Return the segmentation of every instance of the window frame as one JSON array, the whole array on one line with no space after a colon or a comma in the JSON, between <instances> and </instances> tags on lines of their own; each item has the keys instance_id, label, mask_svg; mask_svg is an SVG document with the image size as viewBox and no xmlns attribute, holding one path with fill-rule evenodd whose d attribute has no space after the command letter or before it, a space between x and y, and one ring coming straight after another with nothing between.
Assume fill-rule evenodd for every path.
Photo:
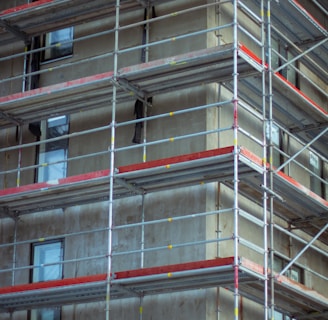
<instances>
[{"instance_id":1,"label":"window frame","mask_svg":"<svg viewBox=\"0 0 328 320\"><path fill-rule=\"evenodd\" d=\"M58 264L59 271L57 277L51 277L48 279L44 279L44 273L42 274L42 278L39 277L40 273L37 275L38 279L35 278L36 262L38 262L42 269L42 264L47 264L47 260L36 259L36 254L37 252L45 258L45 251L38 251L42 246L45 249L53 250L52 246L56 244L59 246L59 257L58 262L62 262L64 260L64 239L58 239L56 240L50 240L50 241L31 243L31 266L33 266L30 271L30 282L33 283L62 279L64 271L62 263ZM61 307L44 307L46 308L33 309L28 312L28 318L31 320L61 320ZM53 267L52 265L43 267L44 269Z\"/></svg>"},{"instance_id":2,"label":"window frame","mask_svg":"<svg viewBox=\"0 0 328 320\"><path fill-rule=\"evenodd\" d=\"M272 159L270 159L270 150L268 147L267 152L267 159L269 159L269 161L272 161L272 166L277 168L281 165L282 161L282 156L280 151L282 150L282 140L281 131L279 127L279 126L274 123L271 124L272 130L271 136L272 140ZM266 134L267 144L269 145L271 141L270 140L270 123L266 121Z\"/></svg>"},{"instance_id":3,"label":"window frame","mask_svg":"<svg viewBox=\"0 0 328 320\"><path fill-rule=\"evenodd\" d=\"M44 49L42 52L42 62L51 62L57 60L71 57L73 55L74 33L74 27L73 26L53 31L47 33L42 36L42 46ZM60 33L64 33L66 31L69 33L67 37L60 35ZM54 40L51 39L54 38Z\"/></svg>"},{"instance_id":4,"label":"window frame","mask_svg":"<svg viewBox=\"0 0 328 320\"><path fill-rule=\"evenodd\" d=\"M53 117L41 122L41 141L44 141L37 150L38 154L38 162L39 166L37 172L37 181L40 182L56 180L67 176L67 161L68 155L69 139L65 138L47 143L47 139L55 138L69 134L70 126L70 121L68 116L64 115L63 116ZM57 122L57 124L51 124L51 122Z\"/></svg>"},{"instance_id":5,"label":"window frame","mask_svg":"<svg viewBox=\"0 0 328 320\"><path fill-rule=\"evenodd\" d=\"M324 196L324 191L323 184L319 179L318 177L322 178L323 176L323 165L322 161L318 155L311 151L309 151L309 168L311 172L310 177L310 190L322 197Z\"/></svg>"},{"instance_id":6,"label":"window frame","mask_svg":"<svg viewBox=\"0 0 328 320\"><path fill-rule=\"evenodd\" d=\"M304 269L301 267L297 265L294 264L286 271L285 275L286 277L301 284L304 284ZM279 272L285 268L289 262L288 260L277 255L274 255L274 259L273 268L274 272ZM293 277L293 272L297 272L299 280L298 278L298 280ZM278 261L280 265L279 268L277 267Z\"/></svg>"}]
</instances>

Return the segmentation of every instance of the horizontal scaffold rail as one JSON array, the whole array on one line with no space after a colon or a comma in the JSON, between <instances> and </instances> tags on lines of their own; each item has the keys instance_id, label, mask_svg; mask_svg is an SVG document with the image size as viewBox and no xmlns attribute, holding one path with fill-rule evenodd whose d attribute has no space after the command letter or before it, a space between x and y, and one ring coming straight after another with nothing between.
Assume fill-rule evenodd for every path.
<instances>
[{"instance_id":1,"label":"horizontal scaffold rail","mask_svg":"<svg viewBox=\"0 0 328 320\"><path fill-rule=\"evenodd\" d=\"M118 73L118 86L117 98L118 102L130 100L138 94L150 96L157 94L181 89L206 83L225 81L226 86L230 89L233 70L233 46L229 44L157 60L120 69ZM60 115L84 111L106 105L112 92L113 73L111 71L95 75L7 96L0 97L0 127L5 127L32 122ZM278 73L273 76L273 105L275 109L274 116L278 122L288 126L291 131L305 142L311 137L317 136L328 121L328 112L289 82ZM238 70L240 77L238 88L240 97L252 105L256 105L261 109L262 100L260 78L253 76L260 71L262 64L261 60L243 44L239 44ZM315 145L321 152L328 148L320 148L328 144L327 135L323 135ZM293 123L292 128L289 123Z\"/></svg>"},{"instance_id":2,"label":"horizontal scaffold rail","mask_svg":"<svg viewBox=\"0 0 328 320\"><path fill-rule=\"evenodd\" d=\"M327 38L327 41L325 42L314 50L308 51L307 55L302 58L302 62L315 72L320 77L327 80L327 74L321 74L321 71L316 72L316 70L307 58L313 59L319 66L325 66L328 60L328 32L327 27L323 25L312 15L296 0L287 0L283 1L272 1L271 4L270 16L272 21L273 26L279 30L283 34L293 43L303 50L310 48L323 39ZM259 0L243 0L242 2L246 4L249 8L255 12L259 12L261 1Z\"/></svg>"},{"instance_id":3,"label":"horizontal scaffold rail","mask_svg":"<svg viewBox=\"0 0 328 320\"><path fill-rule=\"evenodd\" d=\"M111 277L111 299L118 299L136 297L173 292L214 287L223 287L233 291L234 279L234 257L227 257L191 262L132 270L114 272ZM36 283L25 284L0 288L0 311L11 311L62 305L100 301L104 301L106 296L107 274L102 274ZM281 310L295 317L311 315L315 313L323 314L316 319L325 319L324 313L328 307L328 299L316 292L283 276L275 278L275 286L276 292L275 301ZM262 304L264 282L263 267L245 258L239 258L239 285L240 293Z\"/></svg>"},{"instance_id":4,"label":"horizontal scaffold rail","mask_svg":"<svg viewBox=\"0 0 328 320\"><path fill-rule=\"evenodd\" d=\"M223 183L233 188L234 165L234 147L227 147L167 158L118 167L114 177L114 195L115 199L187 186L198 185L214 181ZM67 207L108 200L109 184L109 170L103 170L46 182L5 189L0 191L0 217L13 217L34 212ZM279 171L274 176L275 193L280 196L276 201L275 210L276 214L291 224L295 221L302 227L301 220L307 221L302 228L309 234L316 234L327 219L328 202L306 188L290 177ZM239 147L239 165L240 192L257 203L261 204L263 191L261 186L262 182L263 167L261 159L243 147ZM325 232L319 239L328 244L328 236ZM283 203L279 200L283 198Z\"/></svg>"},{"instance_id":5,"label":"horizontal scaffold rail","mask_svg":"<svg viewBox=\"0 0 328 320\"><path fill-rule=\"evenodd\" d=\"M318 104L279 73L275 72L272 78L273 97L272 98L274 120L290 131L294 135L303 141L307 143L319 135L328 125L328 110ZM261 78L254 76L240 78L238 85L238 93L239 97L250 105L255 106L260 110L262 106ZM312 146L327 158L328 156L328 135L326 134L321 136ZM239 53L245 60L256 61L260 64L261 60L251 51L241 44L242 51ZM232 91L235 84L231 81L224 84L228 89Z\"/></svg>"},{"instance_id":6,"label":"horizontal scaffold rail","mask_svg":"<svg viewBox=\"0 0 328 320\"><path fill-rule=\"evenodd\" d=\"M4 10L0 12L0 25L2 28L0 32L0 46L14 42L19 40L28 41L34 36L44 33L94 20L112 16L115 17L115 12L116 0L95 0L91 1L87 0L39 0L34 2L25 4L12 8ZM136 10L148 5L145 1L129 0L121 0L120 8L121 12ZM160 3L172 1L173 0L161 0ZM158 3L159 1L154 0L150 3Z\"/></svg>"},{"instance_id":7,"label":"horizontal scaffold rail","mask_svg":"<svg viewBox=\"0 0 328 320\"><path fill-rule=\"evenodd\" d=\"M4 127L27 123L55 116L88 110L98 107L102 107L108 104L108 99L112 93L112 85L118 85L117 96L117 102L129 100L143 95L152 96L156 94L173 91L206 83L210 83L231 80L233 72L233 46L229 44L196 51L123 68L118 71L118 83L113 84L113 75L111 71L28 91L0 97L0 127ZM246 61L240 56L238 60L240 78L258 72ZM240 46L240 52L247 49L243 46ZM262 66L256 62L258 67Z\"/></svg>"}]
</instances>

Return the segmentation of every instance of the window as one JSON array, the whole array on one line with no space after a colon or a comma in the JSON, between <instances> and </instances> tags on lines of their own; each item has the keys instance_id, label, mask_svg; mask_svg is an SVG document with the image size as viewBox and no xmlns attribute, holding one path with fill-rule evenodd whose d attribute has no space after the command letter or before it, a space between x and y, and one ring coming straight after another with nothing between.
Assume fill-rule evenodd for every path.
<instances>
[{"instance_id":1,"label":"window","mask_svg":"<svg viewBox=\"0 0 328 320\"><path fill-rule=\"evenodd\" d=\"M59 179L65 177L66 177L67 168L67 164L65 160L67 159L68 143L68 139L62 139L46 143L40 146L39 163L41 166L38 171L38 180L39 182ZM42 140L55 138L60 137L69 133L69 122L67 116L58 116L60 117L51 118L46 121L42 123L42 127L41 130L42 134L41 138Z\"/></svg>"},{"instance_id":2,"label":"window","mask_svg":"<svg viewBox=\"0 0 328 320\"><path fill-rule=\"evenodd\" d=\"M32 310L31 313L30 319L33 320L60 320L61 318L61 312L60 308L46 308L42 309Z\"/></svg>"},{"instance_id":3,"label":"window","mask_svg":"<svg viewBox=\"0 0 328 320\"><path fill-rule=\"evenodd\" d=\"M273 151L272 158L272 165L275 167L279 167L281 163L281 156L279 151L281 148L281 146L280 131L278 126L274 124L272 124L272 128L271 135ZM266 134L268 141L268 145L270 142L270 127L269 123L267 123L266 130ZM267 158L269 159L270 155L268 150Z\"/></svg>"},{"instance_id":4,"label":"window","mask_svg":"<svg viewBox=\"0 0 328 320\"><path fill-rule=\"evenodd\" d=\"M288 81L294 85L299 88L299 85L298 80L299 80L297 71L295 70L299 68L297 59L296 61L292 62L288 67L287 65L287 75L286 77ZM287 49L287 55L288 61L290 61L295 58L295 55L289 51Z\"/></svg>"},{"instance_id":5,"label":"window","mask_svg":"<svg viewBox=\"0 0 328 320\"><path fill-rule=\"evenodd\" d=\"M55 242L50 242L39 244L33 244L33 266L38 266L33 269L32 278L32 282L38 282L52 280L57 280L62 278L62 265L55 263L63 260L63 245L62 241L57 241ZM48 266L42 266L45 264L52 264Z\"/></svg>"},{"instance_id":6,"label":"window","mask_svg":"<svg viewBox=\"0 0 328 320\"><path fill-rule=\"evenodd\" d=\"M272 67L274 70L284 65L289 61L295 58L295 53L291 51L291 47L281 39L276 39L272 38ZM290 82L297 87L299 86L298 81L298 74L295 68L299 69L298 61L296 60L289 64L278 72Z\"/></svg>"},{"instance_id":7,"label":"window","mask_svg":"<svg viewBox=\"0 0 328 320\"><path fill-rule=\"evenodd\" d=\"M291 320L294 319L284 314L277 311L274 311L274 319L277 320Z\"/></svg>"},{"instance_id":8,"label":"window","mask_svg":"<svg viewBox=\"0 0 328 320\"><path fill-rule=\"evenodd\" d=\"M43 60L45 61L52 60L72 55L73 51L73 27L69 27L64 29L59 30L48 33L44 36L44 47L46 47L44 54Z\"/></svg>"},{"instance_id":9,"label":"window","mask_svg":"<svg viewBox=\"0 0 328 320\"><path fill-rule=\"evenodd\" d=\"M285 272L284 276L285 276L297 282L302 283L303 283L303 269L294 264ZM280 272L287 266L288 262L288 261L280 257L276 256L274 258L274 263L273 267L274 271L278 273Z\"/></svg>"},{"instance_id":10,"label":"window","mask_svg":"<svg viewBox=\"0 0 328 320\"><path fill-rule=\"evenodd\" d=\"M314 192L320 196L322 196L323 191L322 184L318 177L321 177L322 173L322 165L321 161L317 155L310 151L309 156L309 169L315 174L310 176L310 189Z\"/></svg>"},{"instance_id":11,"label":"window","mask_svg":"<svg viewBox=\"0 0 328 320\"><path fill-rule=\"evenodd\" d=\"M50 242L42 243L37 243L32 245L32 265L36 267L32 269L31 278L32 282L40 282L44 281L61 279L63 274L62 264L56 262L61 262L63 259L63 241L54 241ZM61 314L61 308L44 308L40 309L31 310L30 315L30 320L60 320Z\"/></svg>"}]
</instances>

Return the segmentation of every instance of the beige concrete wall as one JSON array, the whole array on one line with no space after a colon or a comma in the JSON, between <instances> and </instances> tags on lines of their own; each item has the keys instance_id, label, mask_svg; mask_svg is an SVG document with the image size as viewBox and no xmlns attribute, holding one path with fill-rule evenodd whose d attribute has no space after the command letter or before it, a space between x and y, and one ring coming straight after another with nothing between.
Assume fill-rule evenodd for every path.
<instances>
[{"instance_id":1,"label":"beige concrete wall","mask_svg":"<svg viewBox=\"0 0 328 320\"><path fill-rule=\"evenodd\" d=\"M1 2L0 7L1 12L3 10L9 9L20 5L23 5L29 2L26 0L9 0L11 1Z\"/></svg>"},{"instance_id":2,"label":"beige concrete wall","mask_svg":"<svg viewBox=\"0 0 328 320\"><path fill-rule=\"evenodd\" d=\"M228 237L233 235L233 219L230 213L217 216L210 216L154 225L145 227L145 247L159 249L145 253L143 262L140 252L116 256L114 254L141 249L141 227L136 227L113 232L113 271L160 265L179 263L232 255L232 240L216 244L188 246L175 249L174 244ZM46 238L57 235L65 238L65 259L72 260L86 257L103 256L85 261L75 261L64 266L64 277L70 277L107 272L107 232L96 232L88 235L68 237L64 235L87 230L93 230L108 227L108 203L104 202L23 216L18 220L17 241ZM144 319L230 319L233 311L233 295L225 289L208 289L145 298L143 305ZM215 183L145 195L145 220L149 221L233 207L234 193L227 187ZM147 124L147 141L155 141L222 127L231 127L233 123L232 104L225 106L152 121ZM84 63L78 68L69 64L82 59L113 51L113 34L74 44L74 56L66 60L43 64L41 68L46 69L65 63L69 65L65 68L48 73L41 78L41 85L47 85L112 70L114 60L110 57ZM155 96L153 100L152 115L193 107L231 98L231 93L224 91L219 97L217 85L203 85L198 87ZM232 130L219 135L201 136L147 147L147 161L186 153L190 153L233 144ZM215 25L217 21L216 11L209 9L182 17L173 15L168 20L155 23L150 29L150 41L162 40ZM216 45L218 36L214 33L161 45L150 49L149 55L152 60ZM84 137L73 137L69 143L69 158L95 152L106 151L111 137L109 130ZM108 104L101 109L75 114L70 117L70 131L76 132L109 124L111 120L110 96ZM142 196L114 201L114 226L142 222ZM63 319L77 319L104 318L104 302L87 305L68 306L63 308ZM112 302L111 309L112 318L125 319L138 318L139 299ZM105 154L94 159L70 163L68 169L70 175L108 168L110 162ZM275 236L275 250L286 256L292 257L303 246L278 232ZM263 230L246 219L240 218L241 236L261 247ZM309 251L300 259L301 264L324 274L327 259ZM143 162L142 148L117 153L114 166ZM260 139L262 135L262 124L250 117L246 111L240 110L240 126ZM141 44L142 28L135 28L120 35L120 49ZM263 311L261 307L241 298L242 314L243 319L255 319L261 317ZM134 127L130 126L117 129L116 147L130 146ZM13 242L14 222L6 219L0 222L1 243ZM117 122L133 119L134 100L118 105ZM26 243L17 247L17 266L27 266L30 262L30 244ZM178 5L172 3L158 7L157 14L162 15L195 4L200 4L206 1L186 1ZM119 67L140 63L141 52L137 50L119 57ZM325 287L320 279L306 271L305 284L324 294ZM15 167L17 162L17 152L1 155L0 170ZM241 197L240 206L261 220L262 208ZM258 156L262 156L262 149L248 138L240 135L238 143L250 149ZM264 259L259 253L242 246L239 254L261 264ZM10 268L13 260L13 248L0 250L3 263L0 268ZM1 146L16 145L14 128L0 136ZM292 166L289 173L307 186L309 177L304 171ZM105 19L92 27L93 31L113 29L113 19ZM140 11L125 16L123 24L142 20L144 12ZM29 282L29 270L16 272L16 284ZM34 164L35 155L32 148L24 153L24 165ZM228 43L232 40L231 29L220 31L221 43ZM3 187L14 186L16 180L13 174L1 181ZM87 35L90 25L76 27L76 36ZM0 286L10 285L11 275L0 275ZM231 18L231 7L221 14L222 23ZM24 142L34 140L25 127ZM33 183L33 177L31 173L23 178L24 183ZM26 313L14 313L13 319L25 319ZM0 314L0 319L9 319L9 315ZM257 50L255 46L250 45L251 49Z\"/></svg>"},{"instance_id":3,"label":"beige concrete wall","mask_svg":"<svg viewBox=\"0 0 328 320\"><path fill-rule=\"evenodd\" d=\"M203 240L205 235L210 239L216 236L215 227L212 223L213 218L201 218L145 228L146 244L148 248L164 247L172 244L174 249L156 250L146 253L144 257L144 266L151 266L192 261L215 257L215 250L210 246L201 245L175 249L174 244ZM107 226L108 210L107 203L76 207L24 216L18 223L18 241L41 238L99 228ZM216 194L216 185L202 186L173 191L168 191L146 196L145 215L146 221L151 220L200 212L215 208L215 201L211 200ZM186 319L196 315L200 318L205 318L207 313L213 317L215 292L207 295L205 290L198 292L185 293L149 298L144 302L145 318L160 318L165 319L180 314ZM147 128L147 140L152 141L194 133L217 127L215 111L201 111L190 114L150 122ZM154 97L152 111L153 115L204 104L216 98L207 93L215 91L215 87L205 86L195 89L186 89L174 94L165 94ZM78 259L82 257L97 255L107 255L106 234L101 232L86 236L66 237L65 242L65 259ZM215 139L204 136L147 148L147 160L204 150L208 147L216 147ZM151 28L151 38L155 41L199 28L206 28L206 17L192 12L186 19L172 18L169 24L161 22ZM86 64L80 68L69 67L65 70L55 71L41 77L42 86L77 78L94 73L103 72L112 69L112 59ZM70 157L92 152L106 150L110 140L109 131L83 138L74 138L70 140L69 153ZM107 124L111 118L110 106L95 111L72 115L70 125L71 133ZM115 201L114 208L115 224L119 225L141 221L141 197ZM206 47L210 38L201 35L191 42L186 40L167 46L162 46L150 52L151 60ZM107 262L105 258L64 265L64 277L73 277L82 275L106 272ZM140 250L141 234L140 228L131 228L113 235L114 252ZM91 48L96 46L99 53L107 51L111 40L109 36L85 44L81 43L74 47L74 56L63 63L68 63L96 54ZM104 315L104 304L92 304L87 310L82 306L63 308L63 316L68 318L77 317L85 320L96 311L99 317ZM108 159L105 155L92 162L82 161L69 165L69 175L101 169L109 167ZM141 261L140 253L113 257L113 271L139 268ZM131 317L138 311L136 301L113 302L112 313L122 318ZM123 165L142 161L142 151L118 153L115 165ZM121 48L141 44L141 31L133 29L122 36ZM134 127L129 127L117 130L117 146L131 145ZM133 118L134 101L119 106L117 121L125 121ZM120 57L120 67L140 63L140 51ZM30 244L20 246L17 253L21 265L29 265ZM25 283L29 281L29 271L17 272L16 283ZM171 8L163 5L158 14L170 12ZM12 252L8 251L6 260L12 261ZM50 68L56 64L43 64L42 68ZM139 16L133 16L136 22L141 19L143 12ZM180 125L187 122L190 126ZM212 232L206 232L211 226Z\"/></svg>"}]
</instances>

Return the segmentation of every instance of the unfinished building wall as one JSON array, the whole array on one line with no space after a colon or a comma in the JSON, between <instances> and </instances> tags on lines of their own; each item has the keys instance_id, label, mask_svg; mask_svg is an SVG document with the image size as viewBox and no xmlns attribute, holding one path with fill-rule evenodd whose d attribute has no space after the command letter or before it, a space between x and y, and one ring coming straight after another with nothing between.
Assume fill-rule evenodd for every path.
<instances>
[{"instance_id":1,"label":"unfinished building wall","mask_svg":"<svg viewBox=\"0 0 328 320\"><path fill-rule=\"evenodd\" d=\"M233 213L236 194L232 188L234 181L204 183L145 194L141 188L137 196L115 200L113 204L113 226L109 226L109 205L107 195L97 202L22 215L15 221L4 219L0 221L1 243L18 243L13 246L0 248L4 263L0 268L9 270L0 274L0 287L31 282L31 264L32 244L55 239L63 241L64 251L63 278L71 278L107 272L109 254L113 274L120 271L234 256L235 222ZM137 163L231 146L235 143L233 133L235 114L231 79L222 79L218 71L219 83L203 83L169 92L155 93L146 112L149 119L143 123L141 142L150 143L144 146L132 143L136 123L121 124L135 119L134 104L138 98L149 98L148 94L131 85L130 98L117 104L113 121L112 94L105 97L100 107L92 105L91 99L85 98L86 108L69 115L69 132L67 177L90 172L109 169L111 141L115 138L114 168ZM160 59L172 61L172 70L175 66L174 56L233 42L232 27L205 32L204 30L228 23L234 14L231 2L190 12L182 16L174 11L212 2L210 1L185 1L157 5L152 14L168 18L149 23L149 42L158 41L162 43L148 48L149 61ZM141 317L145 319L231 319L234 302L231 285L228 290L224 288L211 288L143 297L111 302L111 317L124 319ZM114 18L105 18L73 27L76 38L110 30L113 32L75 42L72 56L62 60L41 63L40 87L58 84L114 70ZM238 204L240 212L240 237L251 245L240 244L239 256L245 256L261 266L265 255L264 228L270 217L265 222L261 195L255 194L252 201L240 193ZM145 12L141 9L122 15L119 38L118 69L143 63L142 45L145 25L124 29L125 25L141 22ZM252 105L245 107L240 104L238 112L238 147L245 147L260 159L267 157L261 144L267 138L266 119L259 117L261 112ZM325 283L321 280L327 276L327 258L309 249L296 264L302 275L300 282L325 295ZM20 185L38 182L35 164L46 165L38 162L38 148L34 145L21 151L17 148L1 154L0 171L15 169L22 156L22 165L30 168L20 176ZM296 255L310 237L300 230L297 240L278 229L273 231L275 242L271 248L282 266ZM77 319L104 318L106 313L106 301L62 306L62 319ZM306 149L298 158L299 164L292 162L282 170L308 189L312 188L311 175L307 169L311 155ZM275 153L276 168L304 145L281 132L281 152ZM264 307L240 296L240 316L246 319L263 318ZM1 148L17 145L19 136L14 128L9 128L0 136ZM242 13L239 20L242 26L260 36L260 27ZM17 186L17 172L6 174L1 182L2 188ZM24 311L11 314L1 314L0 319L26 319L30 312ZM22 131L23 143L33 142L37 139L25 124ZM247 36L241 34L240 41L250 42L249 47L256 55L261 56L261 47L251 42ZM4 66L6 76L12 75L13 67L24 72L21 58L18 65ZM317 97L317 90L306 89L307 93L319 103L325 102L324 96ZM283 226L285 231L291 227L280 217L275 216L272 222ZM21 91L15 79L13 91L5 86L6 94ZM327 190L322 184L322 189L312 191L325 198ZM108 230L112 232L112 248L109 249ZM228 210L224 213L208 214L217 210ZM18 269L13 273L10 269L14 264ZM212 108L199 108L213 103ZM326 178L327 166L322 169ZM272 214L277 214L274 203ZM116 126L114 138L111 129ZM194 108L193 112L181 111ZM223 101L229 101L223 105L218 104ZM315 81L322 81L311 75Z\"/></svg>"}]
</instances>

